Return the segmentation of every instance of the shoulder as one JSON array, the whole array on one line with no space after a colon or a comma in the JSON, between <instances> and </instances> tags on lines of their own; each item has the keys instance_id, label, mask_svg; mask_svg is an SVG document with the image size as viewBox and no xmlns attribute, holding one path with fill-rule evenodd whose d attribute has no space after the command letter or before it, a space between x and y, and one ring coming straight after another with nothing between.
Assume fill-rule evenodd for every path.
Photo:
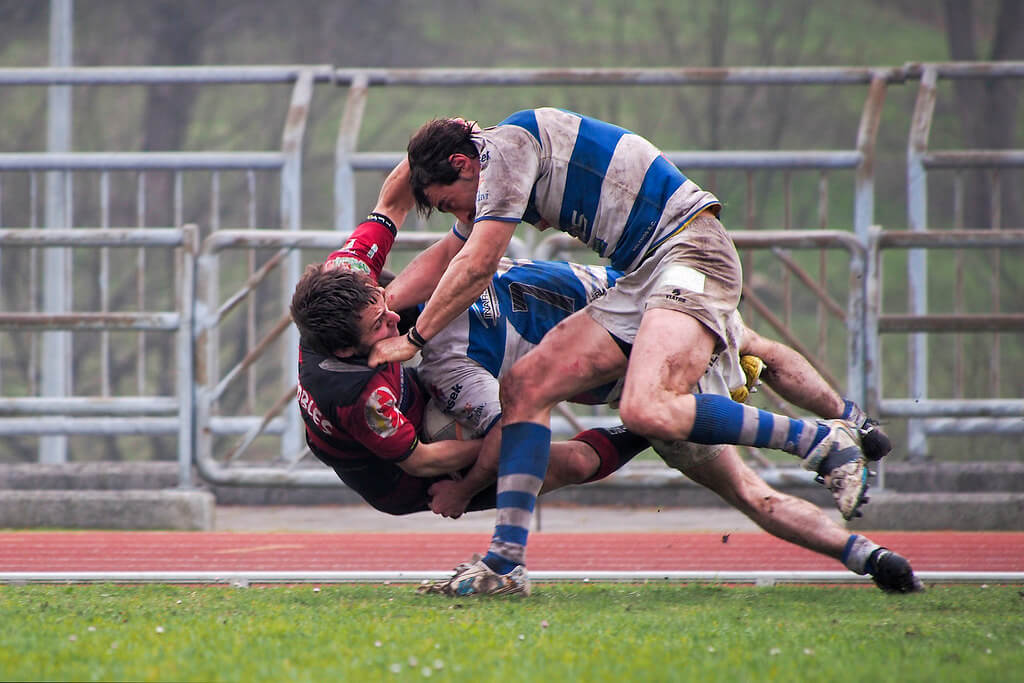
<instances>
[{"instance_id":1,"label":"shoulder","mask_svg":"<svg viewBox=\"0 0 1024 683\"><path fill-rule=\"evenodd\" d=\"M352 404L363 393L367 386L380 373L380 369L367 366L364 362L348 361L334 357L329 357L314 353L309 348L303 348L302 353L301 380L304 387L316 395L331 399L332 403L341 406Z\"/></svg>"}]
</instances>

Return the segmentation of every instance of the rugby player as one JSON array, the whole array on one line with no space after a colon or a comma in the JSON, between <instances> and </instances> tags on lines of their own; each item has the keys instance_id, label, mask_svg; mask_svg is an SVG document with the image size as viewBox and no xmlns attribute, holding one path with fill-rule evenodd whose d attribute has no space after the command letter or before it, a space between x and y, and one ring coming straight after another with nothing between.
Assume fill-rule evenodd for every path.
<instances>
[{"instance_id":1,"label":"rugby player","mask_svg":"<svg viewBox=\"0 0 1024 683\"><path fill-rule=\"evenodd\" d=\"M410 139L407 158L413 194L420 212L443 211L458 218L457 232L420 253L389 288L397 309L420 302L433 292L417 323L406 335L379 340L370 352L369 365L407 360L471 305L489 285L517 225L524 221L543 229L552 226L579 239L625 274L613 289L561 323L502 377L500 397L503 416L495 534L485 557L461 567L452 579L467 593L502 592L508 582L525 581L525 552L534 503L548 466L551 408L560 401L625 375L619 415L630 431L645 436L666 460L679 444L739 444L782 449L803 459L803 466L821 476L845 519L853 518L865 500L869 474L858 427L850 422L793 419L737 403L727 396L692 391L714 356L727 348L727 325L739 301L742 278L738 253L718 219L720 201L681 174L649 141L612 124L558 109L542 108L514 113L497 126L483 130L461 119L436 119L422 126Z\"/></svg>"},{"instance_id":2,"label":"rugby player","mask_svg":"<svg viewBox=\"0 0 1024 683\"><path fill-rule=\"evenodd\" d=\"M375 508L396 515L429 509L455 518L464 511L495 507L496 443L489 455L471 461L459 442L424 444L415 436L424 405L415 372L390 365L372 372L361 355L375 339L398 335L399 322L375 284L394 237L393 224L383 210L404 219L403 211L383 201L385 190L375 212L325 264L309 267L296 289L292 309L303 338L300 365L300 403L312 451ZM501 430L491 429L500 419L497 378L505 368L536 345L556 323L612 287L620 274L609 267L505 260L484 296L423 350L422 376L445 406L465 424L470 437L500 438ZM907 560L857 535L849 535L811 503L774 491L740 460L734 449L716 449L707 462L689 470L684 459L669 462L710 488L773 534L843 561L853 571L872 574L882 589L904 591L919 587ZM608 476L649 444L622 428L585 430L571 441L553 444L543 491ZM775 388L805 407L833 416L857 407L840 399L804 359L787 347L762 338L743 327L736 314L729 338L772 359L778 369L765 376L788 378ZM710 367L701 387L721 391L744 389L757 376L735 371L739 364L722 361ZM619 381L576 398L589 402L613 401L622 385ZM357 321L347 337L333 337L346 321ZM447 591L445 582L429 590ZM461 469L462 478L446 476Z\"/></svg>"}]
</instances>

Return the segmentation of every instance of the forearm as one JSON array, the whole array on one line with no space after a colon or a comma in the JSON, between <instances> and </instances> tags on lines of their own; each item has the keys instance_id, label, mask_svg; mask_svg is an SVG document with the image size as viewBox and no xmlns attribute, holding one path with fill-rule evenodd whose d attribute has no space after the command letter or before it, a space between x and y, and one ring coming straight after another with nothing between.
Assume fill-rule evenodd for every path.
<instances>
[{"instance_id":1,"label":"forearm","mask_svg":"<svg viewBox=\"0 0 1024 683\"><path fill-rule=\"evenodd\" d=\"M447 440L428 444L420 442L411 456L398 465L405 471L415 476L424 477L431 477L456 472L468 466L476 461L481 448L482 442L478 441L463 441Z\"/></svg>"},{"instance_id":2,"label":"forearm","mask_svg":"<svg viewBox=\"0 0 1024 683\"><path fill-rule=\"evenodd\" d=\"M761 379L785 400L819 416L827 418L834 418L842 416L843 400L806 358L793 349L779 342L761 337L748 331L741 353L755 355L761 358L767 366Z\"/></svg>"},{"instance_id":3,"label":"forearm","mask_svg":"<svg viewBox=\"0 0 1024 683\"><path fill-rule=\"evenodd\" d=\"M417 320L416 329L428 341L462 313L467 310L490 283L497 266L496 262L474 260L464 249L454 257L438 281L433 293Z\"/></svg>"},{"instance_id":4,"label":"forearm","mask_svg":"<svg viewBox=\"0 0 1024 683\"><path fill-rule=\"evenodd\" d=\"M395 310L402 310L426 301L431 295L452 258L448 247L443 239L419 253L395 278L386 289L388 296L389 307Z\"/></svg>"},{"instance_id":5,"label":"forearm","mask_svg":"<svg viewBox=\"0 0 1024 683\"><path fill-rule=\"evenodd\" d=\"M498 473L501 440L500 425L496 425L484 439L475 443L482 444L477 457L472 467L456 485L465 498L469 499L496 481Z\"/></svg>"},{"instance_id":6,"label":"forearm","mask_svg":"<svg viewBox=\"0 0 1024 683\"><path fill-rule=\"evenodd\" d=\"M409 181L410 172L407 158L403 159L389 174L382 185L374 211L387 216L400 228L409 213L416 205Z\"/></svg>"}]
</instances>

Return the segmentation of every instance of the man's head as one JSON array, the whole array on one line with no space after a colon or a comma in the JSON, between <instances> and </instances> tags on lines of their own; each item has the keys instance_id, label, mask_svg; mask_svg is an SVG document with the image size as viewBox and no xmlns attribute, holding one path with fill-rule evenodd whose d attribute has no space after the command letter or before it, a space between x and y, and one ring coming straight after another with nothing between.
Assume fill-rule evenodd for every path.
<instances>
[{"instance_id":1,"label":"man's head","mask_svg":"<svg viewBox=\"0 0 1024 683\"><path fill-rule=\"evenodd\" d=\"M475 213L476 190L479 178L479 152L473 140L474 124L460 119L434 119L421 127L410 139L407 151L410 168L410 183L419 211L427 216L434 209L453 214L462 222L471 223Z\"/></svg>"},{"instance_id":2,"label":"man's head","mask_svg":"<svg viewBox=\"0 0 1024 683\"><path fill-rule=\"evenodd\" d=\"M308 266L296 286L291 302L291 314L304 343L320 354L344 357L368 355L370 348L379 340L398 335L397 324L399 317L387 307L383 289L366 273L345 268L328 268L320 264Z\"/></svg>"}]
</instances>

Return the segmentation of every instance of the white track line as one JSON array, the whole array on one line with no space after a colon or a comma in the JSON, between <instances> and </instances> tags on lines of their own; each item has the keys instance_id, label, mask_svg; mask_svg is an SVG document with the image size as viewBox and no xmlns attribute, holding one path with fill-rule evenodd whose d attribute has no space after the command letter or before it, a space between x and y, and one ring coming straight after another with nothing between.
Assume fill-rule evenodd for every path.
<instances>
[{"instance_id":1,"label":"white track line","mask_svg":"<svg viewBox=\"0 0 1024 683\"><path fill-rule=\"evenodd\" d=\"M260 571L231 570L227 571L148 571L50 572L0 572L0 584L59 583L184 583L246 585L253 583L406 583L444 579L451 575L451 571ZM843 571L536 571L529 574L534 582L698 582L751 584L768 586L780 583L808 583L853 584L870 583L870 578ZM980 572L927 571L915 573L925 583L1024 583L1024 572Z\"/></svg>"}]
</instances>

